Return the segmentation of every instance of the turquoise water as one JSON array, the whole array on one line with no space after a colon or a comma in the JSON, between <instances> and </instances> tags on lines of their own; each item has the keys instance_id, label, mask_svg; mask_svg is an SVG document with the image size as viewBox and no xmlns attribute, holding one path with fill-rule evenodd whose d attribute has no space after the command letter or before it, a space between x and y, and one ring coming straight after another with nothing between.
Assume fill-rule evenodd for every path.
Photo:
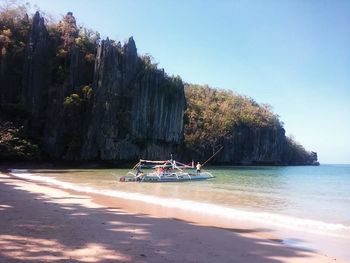
<instances>
[{"instance_id":1,"label":"turquoise water","mask_svg":"<svg viewBox=\"0 0 350 263\"><path fill-rule=\"evenodd\" d=\"M230 213L234 216L233 210L224 210L231 207L235 211L254 212L254 215L268 213L272 215L285 216L292 222L298 219L306 219L329 224L338 224L349 230L350 224L350 165L323 165L319 166L279 167L208 167L207 170L217 177L211 180L198 182L166 183L125 183L119 182L118 178L127 174L128 170L124 169L105 169L93 170L89 169L77 170L30 170L26 172L37 180L55 179L49 183L62 182L69 183L77 189L81 188L85 191L96 191L125 198L139 199L143 201L157 202L170 204L185 200L187 202L180 205L189 209L193 206L212 205L216 206L209 206L213 213ZM208 208L203 206L203 210ZM137 193L142 195L133 195Z\"/></svg>"},{"instance_id":2,"label":"turquoise water","mask_svg":"<svg viewBox=\"0 0 350 263\"><path fill-rule=\"evenodd\" d=\"M322 219L327 222L339 223L350 225L350 165L322 165L320 166L278 167L253 167L222 169L218 169L218 177L212 186L217 192L221 190L225 192L229 195L233 195L237 194L245 197L244 201L238 205L242 207L257 209L261 211L269 211L299 217L314 219Z\"/></svg>"}]
</instances>

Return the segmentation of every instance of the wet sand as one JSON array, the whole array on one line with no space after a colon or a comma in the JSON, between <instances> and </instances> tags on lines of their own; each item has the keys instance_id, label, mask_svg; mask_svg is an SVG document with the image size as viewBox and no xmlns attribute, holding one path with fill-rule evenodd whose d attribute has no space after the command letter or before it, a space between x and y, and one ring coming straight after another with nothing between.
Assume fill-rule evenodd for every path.
<instances>
[{"instance_id":1,"label":"wet sand","mask_svg":"<svg viewBox=\"0 0 350 263\"><path fill-rule=\"evenodd\" d=\"M46 185L19 179L1 172L0 177L0 262L154 262L336 262L345 262L340 260L305 249L290 247L283 243L279 237L270 229L257 228L253 225L240 222L225 224L218 222L214 219L188 213L185 211L148 206L138 202L68 191Z\"/></svg>"}]
</instances>

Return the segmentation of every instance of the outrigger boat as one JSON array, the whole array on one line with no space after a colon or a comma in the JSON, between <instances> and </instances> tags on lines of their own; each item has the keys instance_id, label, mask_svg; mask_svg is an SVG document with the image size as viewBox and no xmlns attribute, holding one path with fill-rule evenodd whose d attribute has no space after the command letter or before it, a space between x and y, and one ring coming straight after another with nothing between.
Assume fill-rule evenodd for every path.
<instances>
[{"instance_id":1,"label":"outrigger boat","mask_svg":"<svg viewBox=\"0 0 350 263\"><path fill-rule=\"evenodd\" d=\"M212 174L208 172L196 171L193 163L190 165L183 164L172 159L170 160L162 161L144 160L140 160L133 168L133 172L128 172L127 176L120 178L120 181L125 182L177 182L186 181L205 180L215 178ZM143 170L149 168L153 169L153 171L147 172ZM192 171L187 172L186 169L191 169Z\"/></svg>"}]
</instances>

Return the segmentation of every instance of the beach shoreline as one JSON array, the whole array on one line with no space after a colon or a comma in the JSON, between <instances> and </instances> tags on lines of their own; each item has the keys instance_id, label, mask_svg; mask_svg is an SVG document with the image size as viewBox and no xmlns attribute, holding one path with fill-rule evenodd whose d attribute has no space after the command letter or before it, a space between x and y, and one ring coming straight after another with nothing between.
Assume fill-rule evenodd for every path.
<instances>
[{"instance_id":1,"label":"beach shoreline","mask_svg":"<svg viewBox=\"0 0 350 263\"><path fill-rule=\"evenodd\" d=\"M1 192L0 221L2 232L0 236L0 262L24 262L54 262L65 259L74 262L215 262L331 262L340 260L305 249L291 247L283 243L281 239L273 232L267 229L259 229L252 225L232 222L228 227L219 222L215 222L210 218L197 220L194 215L190 215L185 211L181 211L168 208L164 210L129 200L129 201L93 194L81 193L27 180L20 179L8 174L1 173Z\"/></svg>"}]
</instances>

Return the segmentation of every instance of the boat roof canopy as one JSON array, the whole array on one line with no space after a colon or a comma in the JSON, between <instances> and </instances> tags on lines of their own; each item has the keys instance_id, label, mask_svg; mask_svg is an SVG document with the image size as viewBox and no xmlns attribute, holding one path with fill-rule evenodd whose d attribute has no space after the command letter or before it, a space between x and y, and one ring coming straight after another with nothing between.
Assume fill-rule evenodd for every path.
<instances>
[{"instance_id":1,"label":"boat roof canopy","mask_svg":"<svg viewBox=\"0 0 350 263\"><path fill-rule=\"evenodd\" d=\"M153 163L162 164L168 162L172 162L169 160L162 161L150 160L146 160L140 159L139 163L140 161L140 163L144 162L149 163Z\"/></svg>"},{"instance_id":2,"label":"boat roof canopy","mask_svg":"<svg viewBox=\"0 0 350 263\"><path fill-rule=\"evenodd\" d=\"M134 167L134 169L138 167L160 168L178 168L176 169L185 168L193 168L193 166L192 165L188 165L178 162L174 160L166 160L162 161L156 160L148 160L140 159L140 160ZM155 164L157 165L154 165Z\"/></svg>"}]
</instances>

